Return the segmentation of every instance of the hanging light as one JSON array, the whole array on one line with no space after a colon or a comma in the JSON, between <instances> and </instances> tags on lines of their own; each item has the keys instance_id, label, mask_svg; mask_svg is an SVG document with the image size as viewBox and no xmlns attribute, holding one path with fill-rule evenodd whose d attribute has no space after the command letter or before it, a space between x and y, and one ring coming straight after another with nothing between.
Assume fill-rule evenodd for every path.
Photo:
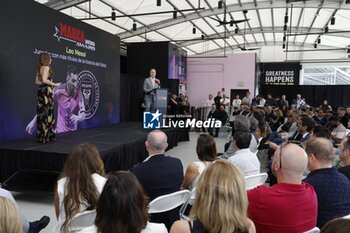
<instances>
[{"instance_id":1,"label":"hanging light","mask_svg":"<svg viewBox=\"0 0 350 233\"><path fill-rule=\"evenodd\" d=\"M175 8L174 7L173 18L173 19L177 19L177 12Z\"/></svg>"},{"instance_id":2,"label":"hanging light","mask_svg":"<svg viewBox=\"0 0 350 233\"><path fill-rule=\"evenodd\" d=\"M235 29L235 34L238 34L238 30L239 30L237 26Z\"/></svg>"},{"instance_id":3,"label":"hanging light","mask_svg":"<svg viewBox=\"0 0 350 233\"><path fill-rule=\"evenodd\" d=\"M318 37L317 42L319 45L321 43L321 39L322 38Z\"/></svg>"},{"instance_id":4,"label":"hanging light","mask_svg":"<svg viewBox=\"0 0 350 233\"><path fill-rule=\"evenodd\" d=\"M317 48L317 44L315 42L314 46L315 50Z\"/></svg>"},{"instance_id":5,"label":"hanging light","mask_svg":"<svg viewBox=\"0 0 350 233\"><path fill-rule=\"evenodd\" d=\"M218 9L222 9L223 7L223 1L221 0L219 1L218 2Z\"/></svg>"},{"instance_id":6,"label":"hanging light","mask_svg":"<svg viewBox=\"0 0 350 233\"><path fill-rule=\"evenodd\" d=\"M205 38L204 34L201 35L201 40L204 40Z\"/></svg>"},{"instance_id":7,"label":"hanging light","mask_svg":"<svg viewBox=\"0 0 350 233\"><path fill-rule=\"evenodd\" d=\"M286 44L284 42L282 48L285 49L286 48Z\"/></svg>"},{"instance_id":8,"label":"hanging light","mask_svg":"<svg viewBox=\"0 0 350 233\"><path fill-rule=\"evenodd\" d=\"M195 34L196 34L196 28L197 27L193 26L192 33Z\"/></svg>"},{"instance_id":9,"label":"hanging light","mask_svg":"<svg viewBox=\"0 0 350 233\"><path fill-rule=\"evenodd\" d=\"M286 39L286 35L283 36L283 40L285 43Z\"/></svg>"},{"instance_id":10,"label":"hanging light","mask_svg":"<svg viewBox=\"0 0 350 233\"><path fill-rule=\"evenodd\" d=\"M335 25L335 19L334 15L331 19L330 23L331 25Z\"/></svg>"},{"instance_id":11,"label":"hanging light","mask_svg":"<svg viewBox=\"0 0 350 233\"><path fill-rule=\"evenodd\" d=\"M350 49L347 49L347 53L350 54Z\"/></svg>"},{"instance_id":12,"label":"hanging light","mask_svg":"<svg viewBox=\"0 0 350 233\"><path fill-rule=\"evenodd\" d=\"M346 4L350 4L350 0L346 0L345 3Z\"/></svg>"},{"instance_id":13,"label":"hanging light","mask_svg":"<svg viewBox=\"0 0 350 233\"><path fill-rule=\"evenodd\" d=\"M136 31L137 29L137 25L135 21L134 22L132 28L133 31Z\"/></svg>"},{"instance_id":14,"label":"hanging light","mask_svg":"<svg viewBox=\"0 0 350 233\"><path fill-rule=\"evenodd\" d=\"M286 31L287 31L287 24L284 24L283 30Z\"/></svg>"},{"instance_id":15,"label":"hanging light","mask_svg":"<svg viewBox=\"0 0 350 233\"><path fill-rule=\"evenodd\" d=\"M329 27L327 25L324 30L325 30L325 33L328 33L329 31Z\"/></svg>"},{"instance_id":16,"label":"hanging light","mask_svg":"<svg viewBox=\"0 0 350 233\"><path fill-rule=\"evenodd\" d=\"M284 23L287 24L288 22L288 15L287 12L284 18Z\"/></svg>"},{"instance_id":17,"label":"hanging light","mask_svg":"<svg viewBox=\"0 0 350 233\"><path fill-rule=\"evenodd\" d=\"M161 6L161 0L157 0L156 6Z\"/></svg>"},{"instance_id":18,"label":"hanging light","mask_svg":"<svg viewBox=\"0 0 350 233\"><path fill-rule=\"evenodd\" d=\"M113 9L111 13L111 20L115 21L116 19L116 13L114 9Z\"/></svg>"},{"instance_id":19,"label":"hanging light","mask_svg":"<svg viewBox=\"0 0 350 233\"><path fill-rule=\"evenodd\" d=\"M234 23L233 19L231 19L230 24L229 23L230 27L233 27Z\"/></svg>"}]
</instances>

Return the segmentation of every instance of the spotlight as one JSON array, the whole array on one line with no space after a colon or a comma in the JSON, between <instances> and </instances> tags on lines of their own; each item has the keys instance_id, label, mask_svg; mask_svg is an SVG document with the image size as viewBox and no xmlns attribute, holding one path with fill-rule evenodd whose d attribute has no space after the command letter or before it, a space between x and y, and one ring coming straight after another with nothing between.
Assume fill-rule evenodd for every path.
<instances>
[{"instance_id":1,"label":"spotlight","mask_svg":"<svg viewBox=\"0 0 350 233\"><path fill-rule=\"evenodd\" d=\"M161 0L157 0L156 6L161 6Z\"/></svg>"},{"instance_id":2,"label":"spotlight","mask_svg":"<svg viewBox=\"0 0 350 233\"><path fill-rule=\"evenodd\" d=\"M350 0L346 0L345 3L346 4L350 4Z\"/></svg>"},{"instance_id":3,"label":"spotlight","mask_svg":"<svg viewBox=\"0 0 350 233\"><path fill-rule=\"evenodd\" d=\"M205 38L204 34L201 35L201 40L204 40Z\"/></svg>"},{"instance_id":4,"label":"spotlight","mask_svg":"<svg viewBox=\"0 0 350 233\"><path fill-rule=\"evenodd\" d=\"M330 23L331 25L335 25L335 19L334 15L331 19Z\"/></svg>"},{"instance_id":5,"label":"spotlight","mask_svg":"<svg viewBox=\"0 0 350 233\"><path fill-rule=\"evenodd\" d=\"M115 21L116 19L116 12L113 10L111 13L111 20Z\"/></svg>"},{"instance_id":6,"label":"spotlight","mask_svg":"<svg viewBox=\"0 0 350 233\"><path fill-rule=\"evenodd\" d=\"M136 31L137 29L137 25L135 21L134 22L132 28L133 31Z\"/></svg>"},{"instance_id":7,"label":"spotlight","mask_svg":"<svg viewBox=\"0 0 350 233\"><path fill-rule=\"evenodd\" d=\"M288 22L288 15L286 14L284 18L284 23L287 24Z\"/></svg>"},{"instance_id":8,"label":"spotlight","mask_svg":"<svg viewBox=\"0 0 350 233\"><path fill-rule=\"evenodd\" d=\"M347 53L350 54L350 49L347 49Z\"/></svg>"},{"instance_id":9,"label":"spotlight","mask_svg":"<svg viewBox=\"0 0 350 233\"><path fill-rule=\"evenodd\" d=\"M192 33L195 34L196 34L196 27L193 26Z\"/></svg>"},{"instance_id":10,"label":"spotlight","mask_svg":"<svg viewBox=\"0 0 350 233\"><path fill-rule=\"evenodd\" d=\"M317 44L315 42L314 46L315 50L317 48Z\"/></svg>"},{"instance_id":11,"label":"spotlight","mask_svg":"<svg viewBox=\"0 0 350 233\"><path fill-rule=\"evenodd\" d=\"M284 31L287 31L287 24L285 24L283 28Z\"/></svg>"},{"instance_id":12,"label":"spotlight","mask_svg":"<svg viewBox=\"0 0 350 233\"><path fill-rule=\"evenodd\" d=\"M286 35L283 36L283 40L285 43L286 39Z\"/></svg>"},{"instance_id":13,"label":"spotlight","mask_svg":"<svg viewBox=\"0 0 350 233\"><path fill-rule=\"evenodd\" d=\"M317 40L317 43L320 44L321 43L321 39L320 36Z\"/></svg>"},{"instance_id":14,"label":"spotlight","mask_svg":"<svg viewBox=\"0 0 350 233\"><path fill-rule=\"evenodd\" d=\"M219 1L218 2L218 9L222 9L223 7L223 1L221 0Z\"/></svg>"},{"instance_id":15,"label":"spotlight","mask_svg":"<svg viewBox=\"0 0 350 233\"><path fill-rule=\"evenodd\" d=\"M283 43L283 46L282 46L284 50L286 48L286 44Z\"/></svg>"},{"instance_id":16,"label":"spotlight","mask_svg":"<svg viewBox=\"0 0 350 233\"><path fill-rule=\"evenodd\" d=\"M324 30L325 30L325 33L328 33L329 31L329 27L327 25Z\"/></svg>"},{"instance_id":17,"label":"spotlight","mask_svg":"<svg viewBox=\"0 0 350 233\"><path fill-rule=\"evenodd\" d=\"M235 30L235 34L238 34L238 27L236 27Z\"/></svg>"},{"instance_id":18,"label":"spotlight","mask_svg":"<svg viewBox=\"0 0 350 233\"><path fill-rule=\"evenodd\" d=\"M177 12L174 8L173 17L173 19L177 19Z\"/></svg>"},{"instance_id":19,"label":"spotlight","mask_svg":"<svg viewBox=\"0 0 350 233\"><path fill-rule=\"evenodd\" d=\"M229 27L233 27L234 23L233 20L231 20L229 25L231 26Z\"/></svg>"}]
</instances>

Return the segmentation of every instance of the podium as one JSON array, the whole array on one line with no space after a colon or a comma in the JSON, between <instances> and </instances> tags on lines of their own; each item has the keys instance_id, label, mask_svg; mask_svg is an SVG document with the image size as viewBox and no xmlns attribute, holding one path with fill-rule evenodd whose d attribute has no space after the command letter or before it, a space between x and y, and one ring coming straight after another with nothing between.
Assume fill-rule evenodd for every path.
<instances>
[{"instance_id":1,"label":"podium","mask_svg":"<svg viewBox=\"0 0 350 233\"><path fill-rule=\"evenodd\" d=\"M163 114L167 114L168 98L168 89L164 88L160 88L155 90L155 100L154 107L156 110L159 109L159 112Z\"/></svg>"}]
</instances>

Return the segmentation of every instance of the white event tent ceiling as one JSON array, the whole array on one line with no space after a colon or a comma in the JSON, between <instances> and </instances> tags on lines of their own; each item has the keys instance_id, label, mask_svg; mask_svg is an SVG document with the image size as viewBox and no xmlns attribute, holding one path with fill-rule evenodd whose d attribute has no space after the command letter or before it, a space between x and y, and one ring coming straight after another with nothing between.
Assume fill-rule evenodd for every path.
<instances>
[{"instance_id":1,"label":"white event tent ceiling","mask_svg":"<svg viewBox=\"0 0 350 233\"><path fill-rule=\"evenodd\" d=\"M159 41L170 41L187 51L189 55L212 54L221 54L228 51L257 49L266 46L278 46L286 50L293 47L302 50L350 50L350 0L220 0L88 0L36 0L39 2L115 35L119 36L123 45L132 42ZM243 20L250 19L247 21L229 25L231 20ZM225 21L226 24L218 26L218 21ZM112 20L112 12L115 12L116 19ZM176 18L173 12L176 11Z\"/></svg>"}]
</instances>

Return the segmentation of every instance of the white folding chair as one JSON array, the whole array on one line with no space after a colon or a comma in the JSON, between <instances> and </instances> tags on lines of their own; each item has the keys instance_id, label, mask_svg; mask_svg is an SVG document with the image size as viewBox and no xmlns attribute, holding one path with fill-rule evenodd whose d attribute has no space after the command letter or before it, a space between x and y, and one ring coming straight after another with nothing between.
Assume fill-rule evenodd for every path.
<instances>
[{"instance_id":1,"label":"white folding chair","mask_svg":"<svg viewBox=\"0 0 350 233\"><path fill-rule=\"evenodd\" d=\"M188 221L190 219L186 214L185 216L185 212L188 206L189 205L191 204L192 205L195 199L196 187L194 187L190 193L190 194L186 202L184 203L180 209L180 219L183 219Z\"/></svg>"},{"instance_id":2,"label":"white folding chair","mask_svg":"<svg viewBox=\"0 0 350 233\"><path fill-rule=\"evenodd\" d=\"M252 189L260 185L265 183L265 182L268 177L267 173L261 173L259 174L247 176L243 177L245 178L245 184L246 190Z\"/></svg>"},{"instance_id":3,"label":"white folding chair","mask_svg":"<svg viewBox=\"0 0 350 233\"><path fill-rule=\"evenodd\" d=\"M310 230L303 232L304 233L319 233L320 231L321 230L317 227L315 227Z\"/></svg>"},{"instance_id":4,"label":"white folding chair","mask_svg":"<svg viewBox=\"0 0 350 233\"><path fill-rule=\"evenodd\" d=\"M89 232L90 232L93 231L94 227L93 228L96 216L96 210L89 210L78 214L72 218L72 219L69 224L68 229L69 231L67 232L71 233L78 232L84 230L84 232L88 232L87 230L90 229Z\"/></svg>"},{"instance_id":5,"label":"white folding chair","mask_svg":"<svg viewBox=\"0 0 350 233\"><path fill-rule=\"evenodd\" d=\"M190 194L190 190L182 190L173 193L160 196L156 198L149 203L149 208L148 213L152 214L153 213L160 213L168 211L173 209L183 204L187 201Z\"/></svg>"}]
</instances>

